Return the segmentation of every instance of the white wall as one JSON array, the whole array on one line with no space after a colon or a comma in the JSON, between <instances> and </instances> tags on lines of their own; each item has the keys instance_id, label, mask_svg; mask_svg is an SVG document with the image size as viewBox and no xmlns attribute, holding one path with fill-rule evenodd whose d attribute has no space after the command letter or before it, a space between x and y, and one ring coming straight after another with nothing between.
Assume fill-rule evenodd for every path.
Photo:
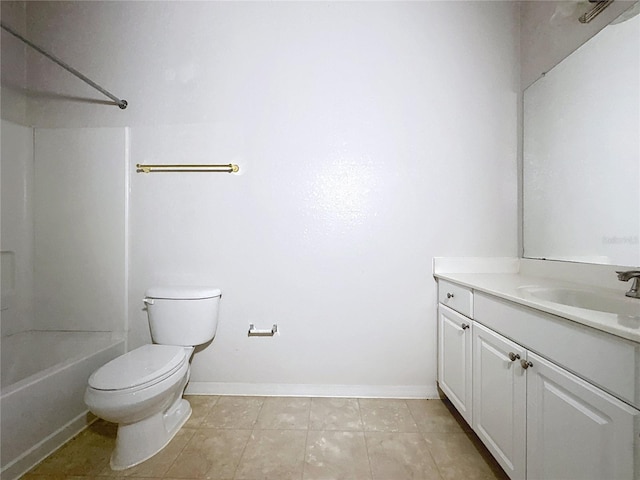
<instances>
[{"instance_id":1,"label":"white wall","mask_svg":"<svg viewBox=\"0 0 640 480\"><path fill-rule=\"evenodd\" d=\"M0 261L2 273L0 284L2 295L0 303L1 311L0 335L4 336L32 329L34 324L33 297L34 291L33 267L34 263L33 222L33 129L2 120L0 135L1 157L0 172L1 184L0 188L1 196Z\"/></svg>"},{"instance_id":2,"label":"white wall","mask_svg":"<svg viewBox=\"0 0 640 480\"><path fill-rule=\"evenodd\" d=\"M131 126L131 164L140 163L238 162L242 174L134 174L131 178L129 292L130 347L150 340L141 298L146 287L160 283L204 283L224 290L218 334L213 343L194 357L192 380L201 390L253 393L424 395L435 393L436 359L435 283L431 275L432 256L514 256L517 247L516 170L518 68L518 5L510 2L336 3L95 2L40 2L28 5L29 35L130 103L126 111L77 98L102 100L101 96L46 61L30 56L29 89L42 93L29 103L29 117L38 126ZM282 333L274 338L246 338L249 322L265 329L277 322Z\"/></svg>"}]
</instances>

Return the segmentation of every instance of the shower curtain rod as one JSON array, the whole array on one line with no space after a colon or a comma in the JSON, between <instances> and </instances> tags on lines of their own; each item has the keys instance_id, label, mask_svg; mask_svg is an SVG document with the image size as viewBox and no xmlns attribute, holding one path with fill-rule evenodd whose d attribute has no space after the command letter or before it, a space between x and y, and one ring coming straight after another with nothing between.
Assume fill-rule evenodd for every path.
<instances>
[{"instance_id":1,"label":"shower curtain rod","mask_svg":"<svg viewBox=\"0 0 640 480\"><path fill-rule=\"evenodd\" d=\"M606 8L615 0L600 0L602 1L595 0L589 0L590 3L595 3L595 6L589 11L585 13L578 18L579 22L585 24L590 22L602 12Z\"/></svg>"},{"instance_id":2,"label":"shower curtain rod","mask_svg":"<svg viewBox=\"0 0 640 480\"><path fill-rule=\"evenodd\" d=\"M37 45L22 36L4 23L0 23L0 27L26 44L54 62L74 75L115 102L120 109L126 109L128 105L127 101L117 97L93 81L64 62Z\"/></svg>"}]
</instances>

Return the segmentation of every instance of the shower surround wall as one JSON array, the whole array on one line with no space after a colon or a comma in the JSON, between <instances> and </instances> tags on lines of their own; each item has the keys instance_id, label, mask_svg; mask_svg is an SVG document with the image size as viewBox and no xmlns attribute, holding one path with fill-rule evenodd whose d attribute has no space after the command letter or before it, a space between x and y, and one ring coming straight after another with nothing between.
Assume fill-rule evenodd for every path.
<instances>
[{"instance_id":1,"label":"shower surround wall","mask_svg":"<svg viewBox=\"0 0 640 480\"><path fill-rule=\"evenodd\" d=\"M7 121L2 120L0 139L2 164L0 170L2 201L0 202L2 223L0 231L0 244L2 272L0 283L2 294L0 302L1 316L0 332L2 337L34 329L34 239L33 216L33 129Z\"/></svg>"},{"instance_id":2,"label":"shower surround wall","mask_svg":"<svg viewBox=\"0 0 640 480\"><path fill-rule=\"evenodd\" d=\"M38 127L130 127L129 288L129 348L151 341L141 300L146 287L156 284L210 284L223 289L218 335L212 344L194 355L190 390L215 393L410 396L436 395L436 314L431 259L434 255L515 256L517 241L516 179L518 66L518 6L515 2L327 3L175 2L27 2L28 36L129 102L127 111L101 104L101 96L45 59L30 56L28 88L48 94L29 98L29 118ZM239 163L241 174L135 174L134 163L200 163ZM277 322L280 333L272 338L247 338L249 323L265 329Z\"/></svg>"},{"instance_id":3,"label":"shower surround wall","mask_svg":"<svg viewBox=\"0 0 640 480\"><path fill-rule=\"evenodd\" d=\"M127 315L126 304L126 186L128 178L126 151L127 131L122 128L34 129L2 120L2 337L29 330L48 331L87 331L110 332L123 337Z\"/></svg>"},{"instance_id":4,"label":"shower surround wall","mask_svg":"<svg viewBox=\"0 0 640 480\"><path fill-rule=\"evenodd\" d=\"M126 162L127 133L125 128L72 128L68 129L35 129L35 136L34 228L35 240L35 330L50 330L110 332L120 336L124 335L126 316L126 227L127 173Z\"/></svg>"}]
</instances>

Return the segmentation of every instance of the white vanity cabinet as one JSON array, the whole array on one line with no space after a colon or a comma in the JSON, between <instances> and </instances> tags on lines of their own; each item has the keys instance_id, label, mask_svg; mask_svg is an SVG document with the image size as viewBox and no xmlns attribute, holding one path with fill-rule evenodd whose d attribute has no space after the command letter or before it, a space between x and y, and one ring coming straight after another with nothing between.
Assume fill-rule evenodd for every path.
<instances>
[{"instance_id":1,"label":"white vanity cabinet","mask_svg":"<svg viewBox=\"0 0 640 480\"><path fill-rule=\"evenodd\" d=\"M471 368L472 336L471 320L443 305L439 305L438 326L439 330L438 341L439 345L438 352L438 375L440 387L463 417L468 423L472 424L472 372Z\"/></svg>"},{"instance_id":2,"label":"white vanity cabinet","mask_svg":"<svg viewBox=\"0 0 640 480\"><path fill-rule=\"evenodd\" d=\"M474 323L473 340L473 429L511 478L525 478L526 462L526 422L527 382L526 373L521 364L522 360L526 361L527 353L524 348L485 327L478 323Z\"/></svg>"},{"instance_id":3,"label":"white vanity cabinet","mask_svg":"<svg viewBox=\"0 0 640 480\"><path fill-rule=\"evenodd\" d=\"M439 385L511 478L533 480L589 480L640 480L640 417L638 389L640 374L640 347L637 343L462 286L468 316L456 312L441 303L452 292L451 283L439 280Z\"/></svg>"},{"instance_id":4,"label":"white vanity cabinet","mask_svg":"<svg viewBox=\"0 0 640 480\"><path fill-rule=\"evenodd\" d=\"M471 426L472 422L472 325L473 299L472 290L446 281L442 280L439 283L438 296L439 300L438 319L438 378L440 387L463 417Z\"/></svg>"},{"instance_id":5,"label":"white vanity cabinet","mask_svg":"<svg viewBox=\"0 0 640 480\"><path fill-rule=\"evenodd\" d=\"M638 448L638 429L640 412L626 404L536 354L528 353L530 366L527 370L527 479L578 479L582 480L623 479L636 480L640 475L634 462L634 450Z\"/></svg>"}]
</instances>

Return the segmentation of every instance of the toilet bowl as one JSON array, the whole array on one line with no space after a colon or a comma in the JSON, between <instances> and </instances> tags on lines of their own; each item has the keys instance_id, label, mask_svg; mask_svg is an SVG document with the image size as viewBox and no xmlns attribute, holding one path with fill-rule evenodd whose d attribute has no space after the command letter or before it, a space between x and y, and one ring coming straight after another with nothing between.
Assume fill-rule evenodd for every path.
<instances>
[{"instance_id":1,"label":"toilet bowl","mask_svg":"<svg viewBox=\"0 0 640 480\"><path fill-rule=\"evenodd\" d=\"M101 418L119 424L116 446L110 461L111 468L115 470L125 469L147 460L165 446L188 419L191 413L190 405L180 397L188 380L189 370L189 359L192 348L178 347L162 345L145 345L118 358L98 370L90 377L84 400L92 412Z\"/></svg>"},{"instance_id":2,"label":"toilet bowl","mask_svg":"<svg viewBox=\"0 0 640 480\"><path fill-rule=\"evenodd\" d=\"M214 337L217 325L218 303L221 295L219 290L203 287L189 287L169 288L148 289L144 302L148 305L148 313L153 339L162 338L164 344L151 344L142 346L115 359L98 369L90 376L85 393L85 403L92 412L99 417L118 424L116 444L110 463L112 470L122 470L136 465L150 458L167 445L188 419L191 414L191 406L182 396L189 378L191 357L195 345L205 343ZM172 338L177 339L176 344L167 344Z\"/></svg>"}]
</instances>

